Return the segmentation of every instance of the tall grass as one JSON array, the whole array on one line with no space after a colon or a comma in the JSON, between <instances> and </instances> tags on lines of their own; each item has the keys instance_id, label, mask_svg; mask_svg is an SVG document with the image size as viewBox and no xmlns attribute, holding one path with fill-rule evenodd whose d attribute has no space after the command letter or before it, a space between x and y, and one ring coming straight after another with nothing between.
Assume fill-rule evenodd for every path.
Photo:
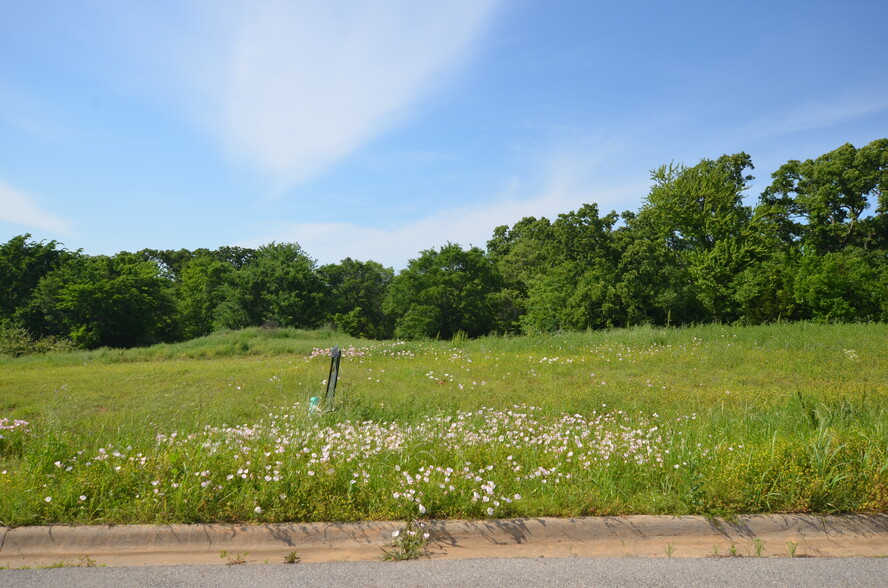
<instances>
[{"instance_id":1,"label":"tall grass","mask_svg":"<svg viewBox=\"0 0 888 588\"><path fill-rule=\"evenodd\" d=\"M11 525L63 522L93 523L351 520L421 516L464 517L655 513L728 515L749 512L884 512L888 501L888 328L883 325L817 325L805 323L759 327L649 328L441 342L371 342L344 338L331 331L249 330L221 333L186 343L141 349L62 353L0 360L0 424L23 420L29 424L0 430L0 523ZM335 412L309 415L307 399L322 393L329 363L320 349L336 344L344 348Z\"/></svg>"}]
</instances>

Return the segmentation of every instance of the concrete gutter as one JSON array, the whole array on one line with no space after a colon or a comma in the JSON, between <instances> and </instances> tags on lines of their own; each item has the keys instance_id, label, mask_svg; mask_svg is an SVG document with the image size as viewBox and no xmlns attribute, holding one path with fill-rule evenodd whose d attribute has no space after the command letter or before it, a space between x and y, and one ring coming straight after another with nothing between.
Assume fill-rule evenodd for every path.
<instances>
[{"instance_id":1,"label":"concrete gutter","mask_svg":"<svg viewBox=\"0 0 888 588\"><path fill-rule=\"evenodd\" d=\"M435 558L556 557L676 557L757 556L757 546L761 546L760 555L788 557L793 549L795 556L888 556L888 514L868 516L854 515L821 517L806 515L741 516L735 521L697 517L648 516L514 519L469 521L427 521L426 528L430 534L429 556ZM257 525L220 525L51 526L37 527L0 528L0 567L34 567L63 563L74 565L94 562L98 565L222 564L244 559L248 563L282 563L285 556L295 551L304 562L343 561L378 561L401 521L346 523L292 523Z\"/></svg>"}]
</instances>

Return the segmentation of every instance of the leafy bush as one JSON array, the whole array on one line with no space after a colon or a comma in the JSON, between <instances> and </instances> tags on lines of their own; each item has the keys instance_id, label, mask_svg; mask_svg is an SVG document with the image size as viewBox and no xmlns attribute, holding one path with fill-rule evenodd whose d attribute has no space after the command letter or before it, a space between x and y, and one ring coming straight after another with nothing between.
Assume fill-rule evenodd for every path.
<instances>
[{"instance_id":1,"label":"leafy bush","mask_svg":"<svg viewBox=\"0 0 888 588\"><path fill-rule=\"evenodd\" d=\"M0 326L0 355L5 355L16 357L38 353L47 353L51 351L65 351L71 349L71 343L67 340L50 336L38 339L34 339L26 329L18 326Z\"/></svg>"}]
</instances>

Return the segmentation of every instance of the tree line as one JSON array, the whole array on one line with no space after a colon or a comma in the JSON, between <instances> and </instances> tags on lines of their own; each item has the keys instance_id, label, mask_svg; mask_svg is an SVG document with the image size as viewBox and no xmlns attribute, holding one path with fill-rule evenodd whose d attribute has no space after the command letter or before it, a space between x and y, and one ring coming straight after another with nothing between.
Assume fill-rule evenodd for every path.
<instances>
[{"instance_id":1,"label":"tree line","mask_svg":"<svg viewBox=\"0 0 888 588\"><path fill-rule=\"evenodd\" d=\"M708 322L756 324L780 320L888 321L888 139L880 139L858 149L848 143L811 161L791 160L778 169L754 206L743 204L754 164L745 152L703 160L693 166L667 164L651 172L652 185L639 211L603 214L591 203L553 219L528 217L511 226L497 226L485 249L449 244L423 251L398 273L378 263L347 258L336 264L318 265L297 243L273 243L257 248L223 247L213 250L145 250L108 256L66 250L56 241L35 241L26 233L0 245L0 336L26 350L61 344L80 348L127 347L191 339L219 330L262 325L311 328L329 324L350 335L371 338L473 337L493 333L530 333L639 325L683 325Z\"/></svg>"}]
</instances>

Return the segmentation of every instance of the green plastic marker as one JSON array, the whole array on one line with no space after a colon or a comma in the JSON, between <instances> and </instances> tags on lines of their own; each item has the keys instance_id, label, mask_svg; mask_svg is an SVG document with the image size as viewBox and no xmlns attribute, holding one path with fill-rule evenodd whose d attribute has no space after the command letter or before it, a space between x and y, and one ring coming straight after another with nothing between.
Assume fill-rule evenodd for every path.
<instances>
[{"instance_id":1,"label":"green plastic marker","mask_svg":"<svg viewBox=\"0 0 888 588\"><path fill-rule=\"evenodd\" d=\"M309 414L313 414L317 412L320 401L320 398L316 396L312 396L310 399L309 411L308 409Z\"/></svg>"}]
</instances>

